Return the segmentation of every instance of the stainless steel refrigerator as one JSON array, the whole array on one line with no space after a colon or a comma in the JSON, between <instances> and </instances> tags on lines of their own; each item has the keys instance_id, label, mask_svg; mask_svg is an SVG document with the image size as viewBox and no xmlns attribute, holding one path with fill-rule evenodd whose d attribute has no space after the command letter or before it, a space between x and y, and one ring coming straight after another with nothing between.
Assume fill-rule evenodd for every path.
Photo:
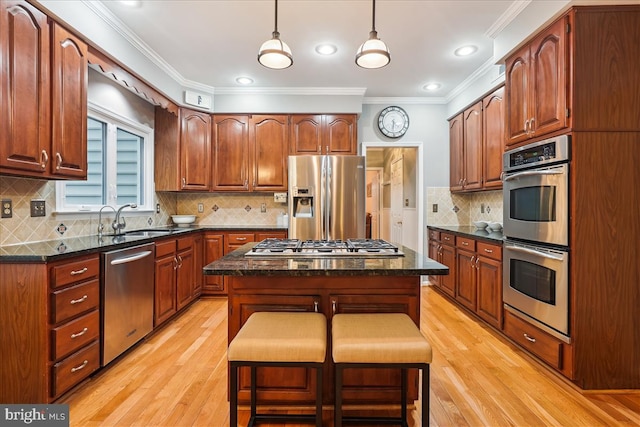
<instances>
[{"instance_id":1,"label":"stainless steel refrigerator","mask_svg":"<svg viewBox=\"0 0 640 427\"><path fill-rule=\"evenodd\" d=\"M304 240L329 240L365 237L365 158L360 156L311 155L309 156L289 156L289 194L288 198L289 214L289 237Z\"/></svg>"}]
</instances>

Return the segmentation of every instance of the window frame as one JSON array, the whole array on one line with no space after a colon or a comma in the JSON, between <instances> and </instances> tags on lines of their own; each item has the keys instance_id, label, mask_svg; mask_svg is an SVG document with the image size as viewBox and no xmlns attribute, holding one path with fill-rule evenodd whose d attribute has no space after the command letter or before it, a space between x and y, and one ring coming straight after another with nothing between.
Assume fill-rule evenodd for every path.
<instances>
[{"instance_id":1,"label":"window frame","mask_svg":"<svg viewBox=\"0 0 640 427\"><path fill-rule=\"evenodd\" d=\"M133 212L155 212L154 156L154 129L103 107L97 104L88 102L87 117L105 123L107 127L106 131L107 139L111 133L116 134L118 128L143 138L142 160L144 167L141 186L144 195L145 203L139 205ZM55 193L56 197L56 213L65 214L98 213L102 205L65 205L66 184L70 181L56 181ZM110 156L106 153L107 162L103 166L107 176L115 171L115 156ZM108 188L103 188L107 195L107 204L117 209L121 206L112 203L113 197L109 194L113 191Z\"/></svg>"}]
</instances>

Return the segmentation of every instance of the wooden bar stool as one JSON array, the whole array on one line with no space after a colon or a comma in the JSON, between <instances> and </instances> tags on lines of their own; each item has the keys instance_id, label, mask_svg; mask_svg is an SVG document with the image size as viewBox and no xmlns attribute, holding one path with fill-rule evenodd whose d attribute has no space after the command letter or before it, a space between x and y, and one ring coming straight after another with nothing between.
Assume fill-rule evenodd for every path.
<instances>
[{"instance_id":1,"label":"wooden bar stool","mask_svg":"<svg viewBox=\"0 0 640 427\"><path fill-rule=\"evenodd\" d=\"M365 314L337 314L332 317L332 355L335 366L335 416L334 427L342 427L343 422L348 423L395 424L407 427L407 368L417 368L422 370L422 426L427 426L429 422L429 388L430 376L429 365L432 360L432 351L431 347L411 318L407 314L397 313L369 313ZM343 370L349 368L401 368L401 417L344 417L342 413L342 392Z\"/></svg>"},{"instance_id":2,"label":"wooden bar stool","mask_svg":"<svg viewBox=\"0 0 640 427\"><path fill-rule=\"evenodd\" d=\"M230 365L230 426L237 427L238 369L247 365L251 370L251 386L250 397L251 414L248 426L252 426L259 422L280 423L288 422L315 423L316 427L322 427L322 385L323 365L326 356L327 338L327 322L324 314L309 312L257 312L252 314L229 345L227 354ZM317 376L316 399L316 414L256 414L256 367L310 367L316 369Z\"/></svg>"}]
</instances>

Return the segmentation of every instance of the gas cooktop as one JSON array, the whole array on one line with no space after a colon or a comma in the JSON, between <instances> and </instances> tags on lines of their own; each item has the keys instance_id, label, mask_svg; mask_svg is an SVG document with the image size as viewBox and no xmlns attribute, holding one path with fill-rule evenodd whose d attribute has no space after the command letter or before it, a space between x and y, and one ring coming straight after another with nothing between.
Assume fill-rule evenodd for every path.
<instances>
[{"instance_id":1,"label":"gas cooktop","mask_svg":"<svg viewBox=\"0 0 640 427\"><path fill-rule=\"evenodd\" d=\"M382 239L358 239L336 240L316 240L282 239L269 238L262 241L255 245L245 256L266 256L270 257L274 256L291 257L319 257L332 256L336 257L347 256L369 257L380 256L394 257L404 255L398 247Z\"/></svg>"}]
</instances>

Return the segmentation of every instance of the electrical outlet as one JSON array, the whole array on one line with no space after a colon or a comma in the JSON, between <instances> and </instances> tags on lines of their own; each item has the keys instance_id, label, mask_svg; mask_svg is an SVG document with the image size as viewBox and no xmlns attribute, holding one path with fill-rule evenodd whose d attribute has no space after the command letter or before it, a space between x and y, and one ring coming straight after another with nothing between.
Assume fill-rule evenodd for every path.
<instances>
[{"instance_id":1,"label":"electrical outlet","mask_svg":"<svg viewBox=\"0 0 640 427\"><path fill-rule=\"evenodd\" d=\"M160 205L158 202L156 205L156 213L158 213L159 215L160 211Z\"/></svg>"},{"instance_id":2,"label":"electrical outlet","mask_svg":"<svg viewBox=\"0 0 640 427\"><path fill-rule=\"evenodd\" d=\"M197 208L198 213L203 213L204 211L204 207L203 203L198 203Z\"/></svg>"},{"instance_id":3,"label":"electrical outlet","mask_svg":"<svg viewBox=\"0 0 640 427\"><path fill-rule=\"evenodd\" d=\"M438 204L432 204L432 211L433 213L437 213L438 211Z\"/></svg>"},{"instance_id":4,"label":"electrical outlet","mask_svg":"<svg viewBox=\"0 0 640 427\"><path fill-rule=\"evenodd\" d=\"M1 202L2 209L0 217L3 218L12 218L13 211L12 206L12 200L10 199L3 199Z\"/></svg>"},{"instance_id":5,"label":"electrical outlet","mask_svg":"<svg viewBox=\"0 0 640 427\"><path fill-rule=\"evenodd\" d=\"M262 203L261 206L261 213L266 213L266 203Z\"/></svg>"},{"instance_id":6,"label":"electrical outlet","mask_svg":"<svg viewBox=\"0 0 640 427\"><path fill-rule=\"evenodd\" d=\"M46 216L46 212L45 201L43 200L31 200L30 205L30 216L33 217L42 217Z\"/></svg>"}]
</instances>

